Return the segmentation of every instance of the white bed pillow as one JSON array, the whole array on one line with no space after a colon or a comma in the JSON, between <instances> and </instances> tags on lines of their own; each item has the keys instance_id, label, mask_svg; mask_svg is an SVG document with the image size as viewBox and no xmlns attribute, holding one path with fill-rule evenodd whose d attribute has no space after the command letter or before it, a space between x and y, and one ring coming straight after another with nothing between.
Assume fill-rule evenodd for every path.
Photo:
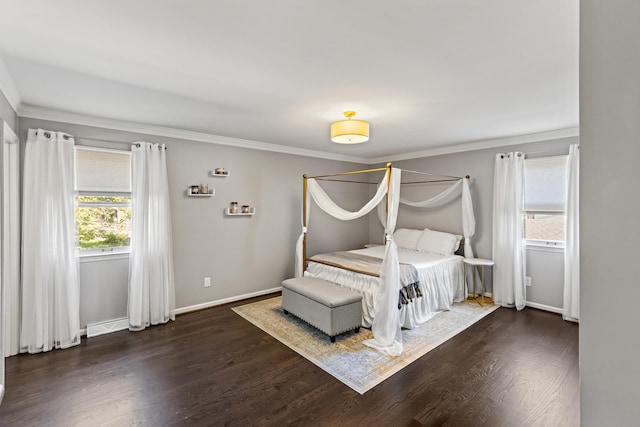
<instances>
[{"instance_id":1,"label":"white bed pillow","mask_svg":"<svg viewBox=\"0 0 640 427\"><path fill-rule=\"evenodd\" d=\"M394 233L393 238L399 248L407 249L412 250L417 250L418 242L423 232L422 230L409 229L403 228L398 228Z\"/></svg>"},{"instance_id":2,"label":"white bed pillow","mask_svg":"<svg viewBox=\"0 0 640 427\"><path fill-rule=\"evenodd\" d=\"M430 252L445 255L453 255L458 248L462 237L463 236L426 229L421 234L417 246L417 250L421 252Z\"/></svg>"}]
</instances>

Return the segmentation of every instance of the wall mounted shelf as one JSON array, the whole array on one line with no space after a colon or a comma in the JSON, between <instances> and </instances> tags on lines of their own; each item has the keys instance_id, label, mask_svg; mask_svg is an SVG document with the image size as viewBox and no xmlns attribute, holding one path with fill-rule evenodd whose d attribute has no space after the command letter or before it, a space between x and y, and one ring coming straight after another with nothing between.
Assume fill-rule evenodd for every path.
<instances>
[{"instance_id":1,"label":"wall mounted shelf","mask_svg":"<svg viewBox=\"0 0 640 427\"><path fill-rule=\"evenodd\" d=\"M243 213L240 211L237 213L231 213L229 208L225 208L224 212L225 216L250 216L255 215L256 211L255 207L250 207L248 213Z\"/></svg>"},{"instance_id":2,"label":"wall mounted shelf","mask_svg":"<svg viewBox=\"0 0 640 427\"><path fill-rule=\"evenodd\" d=\"M188 188L187 191L187 196L192 197L211 197L215 195L215 189L210 189L208 193L200 194L202 193L194 194L191 192L191 188Z\"/></svg>"},{"instance_id":3,"label":"wall mounted shelf","mask_svg":"<svg viewBox=\"0 0 640 427\"><path fill-rule=\"evenodd\" d=\"M216 170L210 170L209 172L210 176L215 177L228 177L230 174L231 173L227 170L226 170L222 173L217 173Z\"/></svg>"}]
</instances>

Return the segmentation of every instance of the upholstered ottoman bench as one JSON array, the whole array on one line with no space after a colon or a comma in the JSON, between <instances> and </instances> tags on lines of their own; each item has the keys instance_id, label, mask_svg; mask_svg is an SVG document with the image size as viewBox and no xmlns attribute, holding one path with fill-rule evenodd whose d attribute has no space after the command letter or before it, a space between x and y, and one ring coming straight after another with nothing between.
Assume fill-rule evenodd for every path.
<instances>
[{"instance_id":1,"label":"upholstered ottoman bench","mask_svg":"<svg viewBox=\"0 0 640 427\"><path fill-rule=\"evenodd\" d=\"M357 292L321 279L309 277L297 277L299 278L288 279L282 282L282 306L285 314L292 314L320 330L330 337L331 342L335 342L335 336L345 332L353 330L357 333L360 329L362 312L361 297Z\"/></svg>"}]
</instances>

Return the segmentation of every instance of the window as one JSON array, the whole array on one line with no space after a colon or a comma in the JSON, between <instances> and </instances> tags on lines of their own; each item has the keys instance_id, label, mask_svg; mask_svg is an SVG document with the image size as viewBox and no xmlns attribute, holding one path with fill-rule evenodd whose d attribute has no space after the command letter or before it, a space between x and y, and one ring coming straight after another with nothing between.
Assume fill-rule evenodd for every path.
<instances>
[{"instance_id":1,"label":"window","mask_svg":"<svg viewBox=\"0 0 640 427\"><path fill-rule=\"evenodd\" d=\"M77 248L85 255L100 253L124 252L129 249L130 241L131 206L131 152L84 147L75 147L75 156L76 187L77 193L75 213L77 236Z\"/></svg>"},{"instance_id":2,"label":"window","mask_svg":"<svg viewBox=\"0 0 640 427\"><path fill-rule=\"evenodd\" d=\"M524 159L524 221L525 237L529 244L539 244L553 246L563 246L565 239L566 183L566 170L567 156L558 156L530 159Z\"/></svg>"}]
</instances>

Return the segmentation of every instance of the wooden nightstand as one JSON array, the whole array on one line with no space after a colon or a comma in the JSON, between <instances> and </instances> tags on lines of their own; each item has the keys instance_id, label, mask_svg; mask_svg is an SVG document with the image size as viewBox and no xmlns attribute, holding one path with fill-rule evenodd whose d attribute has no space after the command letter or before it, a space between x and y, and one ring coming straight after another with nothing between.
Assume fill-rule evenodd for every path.
<instances>
[{"instance_id":1,"label":"wooden nightstand","mask_svg":"<svg viewBox=\"0 0 640 427\"><path fill-rule=\"evenodd\" d=\"M465 287L466 289L467 269L467 265L471 266L471 269L473 277L473 293L474 297L472 298L482 306L484 306L485 300L485 286L484 271L485 267L493 268L494 264L495 264L493 260L478 258L464 258L464 273ZM481 269L481 295L479 299L476 291L476 272L479 266ZM491 297L486 297L493 304L493 273L492 275Z\"/></svg>"}]
</instances>

